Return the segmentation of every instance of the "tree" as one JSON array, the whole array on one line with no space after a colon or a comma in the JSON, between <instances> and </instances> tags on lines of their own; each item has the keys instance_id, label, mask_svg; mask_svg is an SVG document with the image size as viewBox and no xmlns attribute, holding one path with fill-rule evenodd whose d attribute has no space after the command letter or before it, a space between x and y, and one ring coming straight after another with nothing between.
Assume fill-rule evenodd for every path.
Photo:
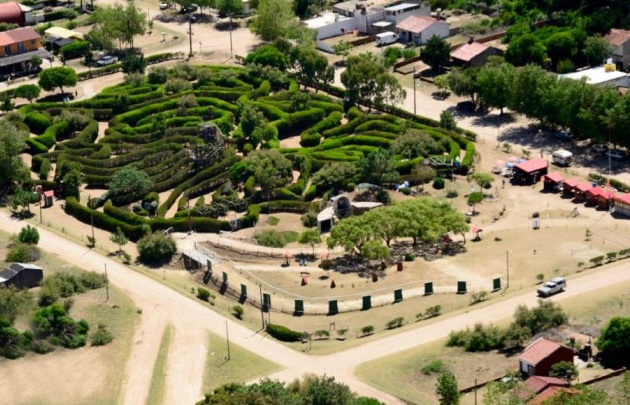
<instances>
[{"instance_id":1,"label":"tree","mask_svg":"<svg viewBox=\"0 0 630 405\"><path fill-rule=\"evenodd\" d=\"M506 329L503 336L503 340L506 346L512 348L519 348L527 339L531 338L531 334L529 328L513 324L508 328Z\"/></svg>"},{"instance_id":2,"label":"tree","mask_svg":"<svg viewBox=\"0 0 630 405\"><path fill-rule=\"evenodd\" d=\"M510 97L515 75L515 70L513 66L507 63L503 63L497 66L485 66L480 69L477 74L477 85L480 99L486 106L499 108L502 116L503 109L509 105L511 101Z\"/></svg>"},{"instance_id":3,"label":"tree","mask_svg":"<svg viewBox=\"0 0 630 405\"><path fill-rule=\"evenodd\" d=\"M22 243L30 245L37 245L39 241L40 237L38 230L34 227L28 225L22 228L18 236L18 240Z\"/></svg>"},{"instance_id":4,"label":"tree","mask_svg":"<svg viewBox=\"0 0 630 405\"><path fill-rule=\"evenodd\" d=\"M301 244L306 244L311 246L313 250L313 255L315 254L314 247L317 244L321 243L322 241L319 231L316 229L307 229L300 234L297 241Z\"/></svg>"},{"instance_id":5,"label":"tree","mask_svg":"<svg viewBox=\"0 0 630 405\"><path fill-rule=\"evenodd\" d=\"M72 68L64 67L52 67L54 68L49 68L42 71L39 76L39 86L46 91L51 91L58 87L63 95L64 92L63 86L69 87L77 85L77 77L76 73Z\"/></svg>"},{"instance_id":6,"label":"tree","mask_svg":"<svg viewBox=\"0 0 630 405\"><path fill-rule=\"evenodd\" d=\"M346 97L350 103L364 102L368 105L370 109L374 106L381 108L386 105L396 103L403 99L406 94L399 82L390 74L386 70L373 54L364 54L360 55L348 57L346 70L341 75L341 81L346 89Z\"/></svg>"},{"instance_id":7,"label":"tree","mask_svg":"<svg viewBox=\"0 0 630 405\"><path fill-rule=\"evenodd\" d=\"M135 73L141 73L143 76L146 68L146 62L143 54L130 54L122 60L122 70L125 74L129 75Z\"/></svg>"},{"instance_id":8,"label":"tree","mask_svg":"<svg viewBox=\"0 0 630 405\"><path fill-rule=\"evenodd\" d=\"M346 57L348 57L350 51L353 47L353 46L350 42L343 40L342 40L332 46L335 55L341 56L342 58L342 62L344 62Z\"/></svg>"},{"instance_id":9,"label":"tree","mask_svg":"<svg viewBox=\"0 0 630 405\"><path fill-rule=\"evenodd\" d=\"M41 57L37 55L33 55L30 60L31 68L36 71L39 70L40 67L42 63L42 61Z\"/></svg>"},{"instance_id":10,"label":"tree","mask_svg":"<svg viewBox=\"0 0 630 405\"><path fill-rule=\"evenodd\" d=\"M577 393L562 391L543 402L542 405L591 405L595 404L600 405L619 405L618 403L612 402L605 391L587 386L579 386Z\"/></svg>"},{"instance_id":11,"label":"tree","mask_svg":"<svg viewBox=\"0 0 630 405\"><path fill-rule=\"evenodd\" d=\"M18 98L22 98L26 99L32 104L33 100L38 98L40 94L40 90L39 86L32 84L24 84L16 88L14 92L14 96Z\"/></svg>"},{"instance_id":12,"label":"tree","mask_svg":"<svg viewBox=\"0 0 630 405\"><path fill-rule=\"evenodd\" d=\"M238 104L239 110L239 119L244 142L249 142L255 149L261 140L263 128L268 122L262 112L256 107L253 104Z\"/></svg>"},{"instance_id":13,"label":"tree","mask_svg":"<svg viewBox=\"0 0 630 405\"><path fill-rule=\"evenodd\" d=\"M259 0L257 9L257 13L250 25L251 30L264 41L271 41L283 37L287 37L296 24L295 19L295 15L291 6L287 0Z\"/></svg>"},{"instance_id":14,"label":"tree","mask_svg":"<svg viewBox=\"0 0 630 405\"><path fill-rule=\"evenodd\" d=\"M315 88L316 92L322 87L333 82L334 78L334 68L328 64L326 57L322 55L313 47L293 46L290 52L290 58L299 82L303 83L305 87L310 86Z\"/></svg>"},{"instance_id":15,"label":"tree","mask_svg":"<svg viewBox=\"0 0 630 405\"><path fill-rule=\"evenodd\" d=\"M438 154L443 153L436 141L425 131L414 129L409 129L406 133L395 139L391 147L394 153L402 156L407 159L412 159L423 156L425 157L434 154Z\"/></svg>"},{"instance_id":16,"label":"tree","mask_svg":"<svg viewBox=\"0 0 630 405\"><path fill-rule=\"evenodd\" d=\"M119 256L122 252L122 246L126 245L128 243L128 239L120 227L116 227L116 232L111 234L109 240L119 246L117 253Z\"/></svg>"},{"instance_id":17,"label":"tree","mask_svg":"<svg viewBox=\"0 0 630 405\"><path fill-rule=\"evenodd\" d=\"M150 234L146 235L139 240L137 245L139 253L139 257L142 262L152 265L158 265L169 262L177 250L177 246L176 243L170 235L165 235L160 232Z\"/></svg>"},{"instance_id":18,"label":"tree","mask_svg":"<svg viewBox=\"0 0 630 405\"><path fill-rule=\"evenodd\" d=\"M25 139L28 135L27 131L20 130L14 126L11 122L5 119L0 121L0 192L6 193L6 188L11 188L16 182L21 183L30 178L29 170L24 163L20 155L26 147Z\"/></svg>"},{"instance_id":19,"label":"tree","mask_svg":"<svg viewBox=\"0 0 630 405\"><path fill-rule=\"evenodd\" d=\"M449 89L456 95L469 98L474 101L475 99L475 95L478 91L478 88L476 78L477 69L464 69L454 68L446 75Z\"/></svg>"},{"instance_id":20,"label":"tree","mask_svg":"<svg viewBox=\"0 0 630 405\"><path fill-rule=\"evenodd\" d=\"M446 41L435 34L434 36L429 39L421 52L420 56L421 60L435 70L440 71L449 63L450 57L450 47Z\"/></svg>"},{"instance_id":21,"label":"tree","mask_svg":"<svg viewBox=\"0 0 630 405\"><path fill-rule=\"evenodd\" d=\"M436 393L438 397L440 405L458 405L460 401L460 395L458 387L457 380L453 373L446 370L439 373L437 378L436 389Z\"/></svg>"},{"instance_id":22,"label":"tree","mask_svg":"<svg viewBox=\"0 0 630 405\"><path fill-rule=\"evenodd\" d=\"M271 150L264 150L256 151L248 156L245 161L248 165L249 169L253 174L257 184L261 187L262 192L266 195L268 200L270 199L272 190L276 188L283 187L289 184L292 179L292 163L286 158L276 149Z\"/></svg>"},{"instance_id":23,"label":"tree","mask_svg":"<svg viewBox=\"0 0 630 405\"><path fill-rule=\"evenodd\" d=\"M472 207L472 212L474 215L475 211L475 206L483 201L483 194L480 192L473 192L469 194L467 201L468 205Z\"/></svg>"},{"instance_id":24,"label":"tree","mask_svg":"<svg viewBox=\"0 0 630 405\"><path fill-rule=\"evenodd\" d=\"M521 66L529 64L543 65L545 58L546 50L544 45L537 37L529 33L515 38L511 41L505 54L505 60L516 66Z\"/></svg>"},{"instance_id":25,"label":"tree","mask_svg":"<svg viewBox=\"0 0 630 405\"><path fill-rule=\"evenodd\" d=\"M374 235L382 239L385 243L387 247L390 247L392 241L402 234L405 226L403 216L401 212L402 209L400 205L394 205L389 207L381 207L371 210L363 215L366 216L366 220L372 227Z\"/></svg>"},{"instance_id":26,"label":"tree","mask_svg":"<svg viewBox=\"0 0 630 405\"><path fill-rule=\"evenodd\" d=\"M242 5L242 1L236 0L216 0L216 6L220 14L230 16L230 19L233 15L242 13L243 8ZM230 23L231 26L231 20Z\"/></svg>"},{"instance_id":27,"label":"tree","mask_svg":"<svg viewBox=\"0 0 630 405\"><path fill-rule=\"evenodd\" d=\"M586 39L585 44L583 51L582 51L590 67L591 66L598 66L605 62L612 54L612 46L605 40L600 36L591 36Z\"/></svg>"},{"instance_id":28,"label":"tree","mask_svg":"<svg viewBox=\"0 0 630 405\"><path fill-rule=\"evenodd\" d=\"M558 63L563 60L572 60L577 53L579 44L576 37L573 34L573 30L571 31L561 31L551 35L547 39L545 43L548 57L550 58L553 66L557 66ZM587 35L582 31L581 31L584 37Z\"/></svg>"},{"instance_id":29,"label":"tree","mask_svg":"<svg viewBox=\"0 0 630 405\"><path fill-rule=\"evenodd\" d=\"M30 215L30 205L35 203L39 201L39 195L29 190L17 188L11 197L11 209L16 210L20 207L22 207L22 212L27 211Z\"/></svg>"},{"instance_id":30,"label":"tree","mask_svg":"<svg viewBox=\"0 0 630 405\"><path fill-rule=\"evenodd\" d=\"M353 216L341 220L339 224L332 228L330 236L327 240L328 247L332 249L336 246L340 246L344 248L344 250L353 254L362 252L362 246L374 236L370 225L363 216Z\"/></svg>"},{"instance_id":31,"label":"tree","mask_svg":"<svg viewBox=\"0 0 630 405\"><path fill-rule=\"evenodd\" d=\"M116 171L111 181L108 185L110 195L114 200L121 201L121 199L136 200L145 195L152 188L152 183L147 173L133 166L128 166Z\"/></svg>"},{"instance_id":32,"label":"tree","mask_svg":"<svg viewBox=\"0 0 630 405\"><path fill-rule=\"evenodd\" d=\"M596 342L597 347L607 355L619 359L626 359L630 358L630 339L627 338L630 336L630 317L612 317L603 329L599 338Z\"/></svg>"},{"instance_id":33,"label":"tree","mask_svg":"<svg viewBox=\"0 0 630 405\"><path fill-rule=\"evenodd\" d=\"M486 385L482 405L526 405L526 401L517 396L518 393L524 392L525 389L520 382L514 387L500 381L495 382L490 382Z\"/></svg>"},{"instance_id":34,"label":"tree","mask_svg":"<svg viewBox=\"0 0 630 405\"><path fill-rule=\"evenodd\" d=\"M146 14L139 11L133 2L129 2L126 8L119 4L112 6L106 6L97 8L91 16L89 20L94 24L89 36L89 40L94 39L97 46L101 46L106 49L113 46L112 39L117 40L121 49L124 42L132 48L135 35L145 35L147 27L147 18Z\"/></svg>"},{"instance_id":35,"label":"tree","mask_svg":"<svg viewBox=\"0 0 630 405\"><path fill-rule=\"evenodd\" d=\"M359 168L361 172L361 177L364 181L375 185L380 186L387 182L397 181L400 175L395 169L393 155L391 149L382 149L380 148L375 151L369 153L359 161Z\"/></svg>"},{"instance_id":36,"label":"tree","mask_svg":"<svg viewBox=\"0 0 630 405\"><path fill-rule=\"evenodd\" d=\"M83 179L81 163L64 160L58 167L55 174L55 181L61 181L63 186L62 191L62 195L66 197L72 196L79 200L80 196L80 189Z\"/></svg>"},{"instance_id":37,"label":"tree","mask_svg":"<svg viewBox=\"0 0 630 405\"><path fill-rule=\"evenodd\" d=\"M482 188L486 188L484 189L490 188L491 185L494 180L494 176L492 174L480 172L478 172L471 175L470 178L473 181Z\"/></svg>"},{"instance_id":38,"label":"tree","mask_svg":"<svg viewBox=\"0 0 630 405\"><path fill-rule=\"evenodd\" d=\"M370 240L364 244L361 250L361 257L366 260L379 260L383 263L390 258L390 250L387 246L383 245L381 241L377 240Z\"/></svg>"},{"instance_id":39,"label":"tree","mask_svg":"<svg viewBox=\"0 0 630 405\"><path fill-rule=\"evenodd\" d=\"M0 289L0 319L3 318L7 319L10 324L14 322L18 315L30 312L34 302L35 302L33 294L27 289L23 289L19 290L12 286Z\"/></svg>"},{"instance_id":40,"label":"tree","mask_svg":"<svg viewBox=\"0 0 630 405\"><path fill-rule=\"evenodd\" d=\"M563 361L552 365L549 375L552 377L555 377L567 380L569 383L574 380L578 378L579 372L575 364L571 361Z\"/></svg>"},{"instance_id":41,"label":"tree","mask_svg":"<svg viewBox=\"0 0 630 405\"><path fill-rule=\"evenodd\" d=\"M454 114L452 111L448 110L443 110L440 114L440 121L439 123L441 128L443 128L447 130L455 130L457 126Z\"/></svg>"},{"instance_id":42,"label":"tree","mask_svg":"<svg viewBox=\"0 0 630 405\"><path fill-rule=\"evenodd\" d=\"M321 169L314 174L312 181L319 191L331 191L332 195L336 195L338 191L343 190L348 183L356 180L358 174L358 170L355 164L347 162L326 163Z\"/></svg>"}]
</instances>

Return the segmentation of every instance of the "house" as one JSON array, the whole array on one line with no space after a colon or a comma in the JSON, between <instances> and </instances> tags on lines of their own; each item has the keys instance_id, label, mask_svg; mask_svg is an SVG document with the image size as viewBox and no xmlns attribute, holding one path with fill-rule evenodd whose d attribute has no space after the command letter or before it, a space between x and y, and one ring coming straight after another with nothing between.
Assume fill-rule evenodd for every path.
<instances>
[{"instance_id":1,"label":"house","mask_svg":"<svg viewBox=\"0 0 630 405\"><path fill-rule=\"evenodd\" d=\"M61 27L51 27L44 31L45 39L46 45L47 43L47 48L51 50L60 48L64 45L71 43L75 40L79 40L84 38L84 34L76 31L71 30Z\"/></svg>"},{"instance_id":2,"label":"house","mask_svg":"<svg viewBox=\"0 0 630 405\"><path fill-rule=\"evenodd\" d=\"M601 87L605 86L622 87L630 87L630 77L626 73L616 70L616 66L612 64L612 60L609 60L609 63L603 66L566 74L559 74L558 79L586 80L586 83L596 85Z\"/></svg>"},{"instance_id":3,"label":"house","mask_svg":"<svg viewBox=\"0 0 630 405\"><path fill-rule=\"evenodd\" d=\"M36 287L40 285L43 278L43 269L33 264L17 263L13 263L0 272L0 287L7 287L12 286L19 289Z\"/></svg>"},{"instance_id":4,"label":"house","mask_svg":"<svg viewBox=\"0 0 630 405\"><path fill-rule=\"evenodd\" d=\"M542 178L542 176L547 174L548 170L548 162L542 158L535 158L515 165L513 170L514 174L513 179L513 183L519 185L529 185L534 184Z\"/></svg>"},{"instance_id":5,"label":"house","mask_svg":"<svg viewBox=\"0 0 630 405\"><path fill-rule=\"evenodd\" d=\"M579 184L579 180L575 179L567 179L569 180L564 180L562 184L563 190L563 194L567 196L571 196L573 195L575 191L575 187Z\"/></svg>"},{"instance_id":6,"label":"house","mask_svg":"<svg viewBox=\"0 0 630 405\"><path fill-rule=\"evenodd\" d=\"M612 54L612 58L615 63L620 66L621 70L624 70L630 66L630 30L615 29L611 29L610 33L602 38L611 45L613 49Z\"/></svg>"},{"instance_id":7,"label":"house","mask_svg":"<svg viewBox=\"0 0 630 405\"><path fill-rule=\"evenodd\" d=\"M41 38L39 34L30 27L24 27L4 32L0 32L0 75L3 79L7 79L11 75L22 73L27 73L32 71L31 60L34 56L44 59L53 59L52 55L44 49L41 48Z\"/></svg>"},{"instance_id":8,"label":"house","mask_svg":"<svg viewBox=\"0 0 630 405\"><path fill-rule=\"evenodd\" d=\"M585 201L586 199L586 194L590 189L594 188L593 184L584 182L579 182L573 189L574 194L573 195L574 199L578 202Z\"/></svg>"},{"instance_id":9,"label":"house","mask_svg":"<svg viewBox=\"0 0 630 405\"><path fill-rule=\"evenodd\" d=\"M599 186L588 188L585 193L585 198L587 203L593 204L603 209L608 209L610 206L615 195L613 191L605 189Z\"/></svg>"},{"instance_id":10,"label":"house","mask_svg":"<svg viewBox=\"0 0 630 405\"><path fill-rule=\"evenodd\" d=\"M328 207L318 213L317 217L318 229L320 233L326 233L331 231L334 222L350 216L358 216L372 209L382 206L382 203L376 202L361 202L351 201L345 194L331 198L333 202L332 207Z\"/></svg>"},{"instance_id":11,"label":"house","mask_svg":"<svg viewBox=\"0 0 630 405\"><path fill-rule=\"evenodd\" d=\"M555 192L559 190L562 186L564 180L563 176L559 173L549 173L549 174L542 176L543 186L543 190L548 191Z\"/></svg>"},{"instance_id":12,"label":"house","mask_svg":"<svg viewBox=\"0 0 630 405\"><path fill-rule=\"evenodd\" d=\"M447 38L450 34L450 27L448 23L439 20L433 17L413 15L406 18L399 23L396 28L396 31L402 42L413 42L419 45L425 44L430 39L434 36L438 36L440 38Z\"/></svg>"},{"instance_id":13,"label":"house","mask_svg":"<svg viewBox=\"0 0 630 405\"><path fill-rule=\"evenodd\" d=\"M626 216L630 216L630 192L622 195L616 196L613 199L614 209L614 213Z\"/></svg>"},{"instance_id":14,"label":"house","mask_svg":"<svg viewBox=\"0 0 630 405\"><path fill-rule=\"evenodd\" d=\"M538 405L547 399L548 399L563 392L570 394L577 393L579 391L569 387L569 383L564 380L554 377L532 376L525 380L522 387L515 391L516 396L530 405Z\"/></svg>"},{"instance_id":15,"label":"house","mask_svg":"<svg viewBox=\"0 0 630 405\"><path fill-rule=\"evenodd\" d=\"M572 349L546 338L541 337L526 348L524 350L519 357L519 369L524 376L548 376L553 365L563 361L573 362L574 353Z\"/></svg>"},{"instance_id":16,"label":"house","mask_svg":"<svg viewBox=\"0 0 630 405\"><path fill-rule=\"evenodd\" d=\"M0 22L16 24L22 26L28 25L34 23L33 10L31 7L25 6L16 2L8 2L6 3L0 3Z\"/></svg>"},{"instance_id":17,"label":"house","mask_svg":"<svg viewBox=\"0 0 630 405\"><path fill-rule=\"evenodd\" d=\"M489 57L493 55L497 55L501 53L501 51L493 47L491 47L479 42L475 42L471 39L466 43L460 46L451 52L451 58L454 66L471 67L476 67L485 65Z\"/></svg>"}]
</instances>

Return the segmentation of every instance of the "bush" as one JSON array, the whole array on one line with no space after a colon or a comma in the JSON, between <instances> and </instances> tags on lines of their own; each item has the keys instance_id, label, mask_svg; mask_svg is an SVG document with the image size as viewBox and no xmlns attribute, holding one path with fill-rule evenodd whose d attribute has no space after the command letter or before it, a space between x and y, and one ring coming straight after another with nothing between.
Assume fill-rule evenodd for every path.
<instances>
[{"instance_id":1,"label":"bush","mask_svg":"<svg viewBox=\"0 0 630 405\"><path fill-rule=\"evenodd\" d=\"M211 293L206 289L201 287L197 287L197 298L203 301L209 302Z\"/></svg>"},{"instance_id":2,"label":"bush","mask_svg":"<svg viewBox=\"0 0 630 405\"><path fill-rule=\"evenodd\" d=\"M458 197L458 193L457 190L453 189L449 189L446 194L446 198L454 198Z\"/></svg>"},{"instance_id":3,"label":"bush","mask_svg":"<svg viewBox=\"0 0 630 405\"><path fill-rule=\"evenodd\" d=\"M55 349L55 347L45 340L37 340L31 343L31 350L36 353L39 354L47 354L53 352Z\"/></svg>"},{"instance_id":4,"label":"bush","mask_svg":"<svg viewBox=\"0 0 630 405\"><path fill-rule=\"evenodd\" d=\"M303 338L303 333L294 331L286 327L281 325L277 325L269 323L266 327L266 332L273 337L278 340L285 342L294 342L299 341Z\"/></svg>"},{"instance_id":5,"label":"bush","mask_svg":"<svg viewBox=\"0 0 630 405\"><path fill-rule=\"evenodd\" d=\"M153 84L163 84L167 82L168 78L168 71L166 68L159 66L161 67L155 67L149 70L147 77L148 83Z\"/></svg>"},{"instance_id":6,"label":"bush","mask_svg":"<svg viewBox=\"0 0 630 405\"><path fill-rule=\"evenodd\" d=\"M400 327L402 327L404 323L404 318L402 317L398 317L389 321L386 325L387 329L394 329Z\"/></svg>"},{"instance_id":7,"label":"bush","mask_svg":"<svg viewBox=\"0 0 630 405\"><path fill-rule=\"evenodd\" d=\"M90 338L92 346L103 346L108 344L112 342L115 337L107 330L105 325L99 324L96 333L92 334Z\"/></svg>"},{"instance_id":8,"label":"bush","mask_svg":"<svg viewBox=\"0 0 630 405\"><path fill-rule=\"evenodd\" d=\"M411 253L406 253L404 259L407 262L411 262L415 260L416 257L415 254Z\"/></svg>"},{"instance_id":9,"label":"bush","mask_svg":"<svg viewBox=\"0 0 630 405\"><path fill-rule=\"evenodd\" d=\"M445 182L443 178L439 177L435 177L433 181L433 188L438 189L443 189L445 186Z\"/></svg>"},{"instance_id":10,"label":"bush","mask_svg":"<svg viewBox=\"0 0 630 405\"><path fill-rule=\"evenodd\" d=\"M7 254L6 261L9 262L19 262L24 263L35 262L42 256L38 248L34 246L21 243L18 243L11 246L11 248Z\"/></svg>"},{"instance_id":11,"label":"bush","mask_svg":"<svg viewBox=\"0 0 630 405\"><path fill-rule=\"evenodd\" d=\"M239 305L236 305L232 307L232 312L235 317L240 320L242 320L243 319L244 311L243 307Z\"/></svg>"},{"instance_id":12,"label":"bush","mask_svg":"<svg viewBox=\"0 0 630 405\"><path fill-rule=\"evenodd\" d=\"M303 226L310 228L318 226L317 225L317 212L313 211L308 211L308 212L302 215L301 219Z\"/></svg>"},{"instance_id":13,"label":"bush","mask_svg":"<svg viewBox=\"0 0 630 405\"><path fill-rule=\"evenodd\" d=\"M60 48L60 55L62 55L65 60L73 59L83 57L89 49L90 45L89 41L76 40L68 44L64 45Z\"/></svg>"},{"instance_id":14,"label":"bush","mask_svg":"<svg viewBox=\"0 0 630 405\"><path fill-rule=\"evenodd\" d=\"M145 236L140 239L137 244L139 255L141 261L148 264L157 265L169 262L177 250L177 245L171 236L164 235L160 232L156 232Z\"/></svg>"},{"instance_id":15,"label":"bush","mask_svg":"<svg viewBox=\"0 0 630 405\"><path fill-rule=\"evenodd\" d=\"M43 134L47 128L51 126L51 120L47 116L42 114L34 111L27 114L24 119L24 123L29 126L30 132L37 134Z\"/></svg>"},{"instance_id":16,"label":"bush","mask_svg":"<svg viewBox=\"0 0 630 405\"><path fill-rule=\"evenodd\" d=\"M18 236L18 239L21 243L29 245L37 245L39 241L40 237L38 230L34 227L28 225L22 228Z\"/></svg>"},{"instance_id":17,"label":"bush","mask_svg":"<svg viewBox=\"0 0 630 405\"><path fill-rule=\"evenodd\" d=\"M439 373L445 369L443 362L440 360L435 360L425 366L421 369L422 373L426 375L430 375L434 373Z\"/></svg>"},{"instance_id":18,"label":"bush","mask_svg":"<svg viewBox=\"0 0 630 405\"><path fill-rule=\"evenodd\" d=\"M257 242L259 246L274 247L284 247L287 243L282 233L275 231L270 230L266 230L261 232L255 236Z\"/></svg>"},{"instance_id":19,"label":"bush","mask_svg":"<svg viewBox=\"0 0 630 405\"><path fill-rule=\"evenodd\" d=\"M362 327L361 332L363 336L369 335L373 333L374 331L374 326L370 325Z\"/></svg>"}]
</instances>

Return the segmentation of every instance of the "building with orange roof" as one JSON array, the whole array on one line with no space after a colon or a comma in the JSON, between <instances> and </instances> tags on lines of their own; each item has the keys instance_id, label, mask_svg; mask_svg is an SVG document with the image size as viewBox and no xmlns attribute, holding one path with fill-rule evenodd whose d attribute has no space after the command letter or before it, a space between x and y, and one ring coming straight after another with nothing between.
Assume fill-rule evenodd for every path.
<instances>
[{"instance_id":1,"label":"building with orange roof","mask_svg":"<svg viewBox=\"0 0 630 405\"><path fill-rule=\"evenodd\" d=\"M526 348L524 350L519 357L519 369L524 376L548 376L552 366L557 363L564 361L573 362L574 353L573 349L546 338L541 337Z\"/></svg>"}]
</instances>

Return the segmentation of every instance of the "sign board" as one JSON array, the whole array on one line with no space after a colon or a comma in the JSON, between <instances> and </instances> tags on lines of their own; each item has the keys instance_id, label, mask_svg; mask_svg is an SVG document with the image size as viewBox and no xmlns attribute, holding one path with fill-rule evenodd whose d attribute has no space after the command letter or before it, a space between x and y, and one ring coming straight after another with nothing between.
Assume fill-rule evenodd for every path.
<instances>
[{"instance_id":1,"label":"sign board","mask_svg":"<svg viewBox=\"0 0 630 405\"><path fill-rule=\"evenodd\" d=\"M264 312L269 312L269 311L271 307L271 299L270 294L266 293L264 293L263 296L263 303L262 308Z\"/></svg>"},{"instance_id":2,"label":"sign board","mask_svg":"<svg viewBox=\"0 0 630 405\"><path fill-rule=\"evenodd\" d=\"M222 273L223 283L228 283L228 276L227 272L223 271Z\"/></svg>"},{"instance_id":3,"label":"sign board","mask_svg":"<svg viewBox=\"0 0 630 405\"><path fill-rule=\"evenodd\" d=\"M337 300L330 300L329 303L329 308L328 315L334 315L338 314L338 304Z\"/></svg>"},{"instance_id":4,"label":"sign board","mask_svg":"<svg viewBox=\"0 0 630 405\"><path fill-rule=\"evenodd\" d=\"M304 313L304 305L303 300L294 300L295 304L294 315L303 315Z\"/></svg>"},{"instance_id":5,"label":"sign board","mask_svg":"<svg viewBox=\"0 0 630 405\"><path fill-rule=\"evenodd\" d=\"M207 260L207 271L211 273L212 273L212 262L209 260Z\"/></svg>"},{"instance_id":6,"label":"sign board","mask_svg":"<svg viewBox=\"0 0 630 405\"><path fill-rule=\"evenodd\" d=\"M241 296L243 297L247 297L247 286L245 284L241 284Z\"/></svg>"},{"instance_id":7,"label":"sign board","mask_svg":"<svg viewBox=\"0 0 630 405\"><path fill-rule=\"evenodd\" d=\"M494 279L493 280L493 291L497 291L501 289L501 280L500 278L496 278Z\"/></svg>"},{"instance_id":8,"label":"sign board","mask_svg":"<svg viewBox=\"0 0 630 405\"><path fill-rule=\"evenodd\" d=\"M394 302L399 302L403 300L403 294L402 289L397 289L395 290L394 291Z\"/></svg>"},{"instance_id":9,"label":"sign board","mask_svg":"<svg viewBox=\"0 0 630 405\"><path fill-rule=\"evenodd\" d=\"M369 295L362 297L362 310L367 310L371 309L372 304L371 303L371 296Z\"/></svg>"},{"instance_id":10,"label":"sign board","mask_svg":"<svg viewBox=\"0 0 630 405\"><path fill-rule=\"evenodd\" d=\"M429 295L433 294L433 284L432 282L428 282L424 284L424 295Z\"/></svg>"},{"instance_id":11,"label":"sign board","mask_svg":"<svg viewBox=\"0 0 630 405\"><path fill-rule=\"evenodd\" d=\"M457 284L457 294L465 294L467 291L466 281L458 281Z\"/></svg>"}]
</instances>

